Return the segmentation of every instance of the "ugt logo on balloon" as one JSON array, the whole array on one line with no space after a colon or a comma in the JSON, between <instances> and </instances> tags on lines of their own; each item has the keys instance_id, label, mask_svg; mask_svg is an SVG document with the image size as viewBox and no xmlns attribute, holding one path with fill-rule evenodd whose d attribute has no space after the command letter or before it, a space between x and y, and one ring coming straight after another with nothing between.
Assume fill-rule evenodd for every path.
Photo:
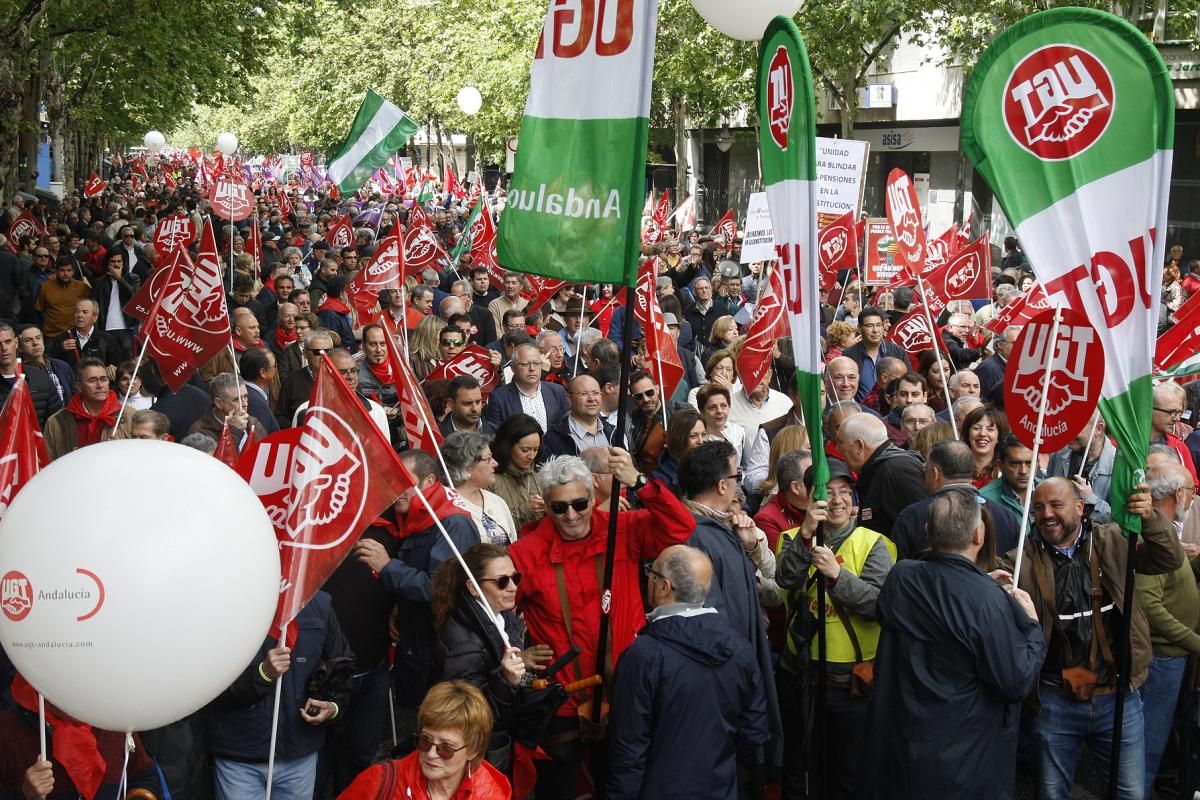
<instances>
[{"instance_id":1,"label":"ugt logo on balloon","mask_svg":"<svg viewBox=\"0 0 1200 800\"><path fill-rule=\"evenodd\" d=\"M1042 160L1067 160L1085 151L1099 139L1111 120L1116 100L1112 77L1102 62L1090 52L1069 44L1053 44L1036 50L1028 55L1017 65L1009 79L1002 102L1004 118L1010 134L1021 147Z\"/></svg>"},{"instance_id":2,"label":"ugt logo on balloon","mask_svg":"<svg viewBox=\"0 0 1200 800\"><path fill-rule=\"evenodd\" d=\"M33 600L33 591L29 580L23 573L14 570L6 573L0 580L0 609L12 622L18 622L24 619L32 608Z\"/></svg>"},{"instance_id":3,"label":"ugt logo on balloon","mask_svg":"<svg viewBox=\"0 0 1200 800\"><path fill-rule=\"evenodd\" d=\"M772 138L780 149L787 150L789 132L794 100L794 92L791 61L787 49L781 45L773 57L769 67L767 83L767 104L769 111L769 128Z\"/></svg>"}]
</instances>

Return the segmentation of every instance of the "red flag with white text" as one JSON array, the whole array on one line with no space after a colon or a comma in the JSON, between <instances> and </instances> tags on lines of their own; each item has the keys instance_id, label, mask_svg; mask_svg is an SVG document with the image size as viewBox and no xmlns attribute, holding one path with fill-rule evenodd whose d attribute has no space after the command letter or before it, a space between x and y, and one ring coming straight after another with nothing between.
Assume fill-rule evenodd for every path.
<instances>
[{"instance_id":1,"label":"red flag with white text","mask_svg":"<svg viewBox=\"0 0 1200 800\"><path fill-rule=\"evenodd\" d=\"M1034 284L1025 294L1012 301L1001 309L992 319L981 327L993 333L1000 334L1010 325L1023 325L1039 313L1051 307L1048 298L1040 284Z\"/></svg>"},{"instance_id":2,"label":"red flag with white text","mask_svg":"<svg viewBox=\"0 0 1200 800\"><path fill-rule=\"evenodd\" d=\"M357 312L360 320L368 320L380 312L379 292L384 289L400 289L402 284L403 266L399 224L379 242L367 267L358 270L346 286L346 293Z\"/></svg>"},{"instance_id":3,"label":"red flag with white text","mask_svg":"<svg viewBox=\"0 0 1200 800\"><path fill-rule=\"evenodd\" d=\"M2 519L8 507L18 492L33 476L51 461L37 418L28 383L23 374L18 373L16 380L0 413L0 519Z\"/></svg>"},{"instance_id":4,"label":"red flag with white text","mask_svg":"<svg viewBox=\"0 0 1200 800\"><path fill-rule=\"evenodd\" d=\"M722 237L727 246L732 245L736 238L737 234L737 225L733 210L729 209L723 216L713 227L711 233L713 239L718 236Z\"/></svg>"},{"instance_id":5,"label":"red flag with white text","mask_svg":"<svg viewBox=\"0 0 1200 800\"><path fill-rule=\"evenodd\" d=\"M991 249L986 237L982 237L961 250L941 266L922 276L929 298L930 312L936 316L951 302L961 300L988 299L992 292Z\"/></svg>"},{"instance_id":6,"label":"red flag with white text","mask_svg":"<svg viewBox=\"0 0 1200 800\"><path fill-rule=\"evenodd\" d=\"M1160 371L1166 371L1184 362L1200 351L1200 304L1185 304L1180 310L1174 325L1157 338L1154 359L1155 367Z\"/></svg>"},{"instance_id":7,"label":"red flag with white text","mask_svg":"<svg viewBox=\"0 0 1200 800\"><path fill-rule=\"evenodd\" d=\"M771 269L765 287L760 291L746 336L736 362L736 368L740 381L749 393L760 385L772 362L772 355L779 339L790 334L787 320L784 311L784 289L782 279L782 270L777 266Z\"/></svg>"},{"instance_id":8,"label":"red flag with white text","mask_svg":"<svg viewBox=\"0 0 1200 800\"><path fill-rule=\"evenodd\" d=\"M124 308L126 313L139 318L149 302L138 337L148 339L147 352L157 363L164 380L173 391L178 391L194 371L206 363L231 342L231 331L222 279L221 263L217 254L211 219L204 229L196 262L192 261L186 249L175 250L171 263L157 269Z\"/></svg>"},{"instance_id":9,"label":"red flag with white text","mask_svg":"<svg viewBox=\"0 0 1200 800\"><path fill-rule=\"evenodd\" d=\"M684 369L656 297L656 259L648 259L640 267L635 293L634 311L637 322L642 326L647 352L646 366L658 386L664 400L671 397L684 376Z\"/></svg>"},{"instance_id":10,"label":"red flag with white text","mask_svg":"<svg viewBox=\"0 0 1200 800\"><path fill-rule=\"evenodd\" d=\"M415 376L408 361L401 353L396 330L387 315L382 315L380 322L384 328L391 372L397 392L398 404L410 447L422 450L432 455L436 453L443 439L425 394Z\"/></svg>"},{"instance_id":11,"label":"red flag with white text","mask_svg":"<svg viewBox=\"0 0 1200 800\"><path fill-rule=\"evenodd\" d=\"M897 279L906 273L910 284L925 266L927 245L919 203L914 185L909 175L897 167L889 175L886 192L886 207L887 217L897 246L901 269Z\"/></svg>"},{"instance_id":12,"label":"red flag with white text","mask_svg":"<svg viewBox=\"0 0 1200 800\"><path fill-rule=\"evenodd\" d=\"M854 213L851 211L833 219L826 225L820 228L818 234L818 254L821 286L826 289L831 288L836 281L838 271L854 269L858 266L859 250Z\"/></svg>"},{"instance_id":13,"label":"red flag with white text","mask_svg":"<svg viewBox=\"0 0 1200 800\"><path fill-rule=\"evenodd\" d=\"M403 262L406 275L413 275L419 277L422 271L429 268L438 269L441 262L449 260L449 256L434 232L432 223L424 210L418 205L414 205L409 211L408 226L404 235L404 257Z\"/></svg>"},{"instance_id":14,"label":"red flag with white text","mask_svg":"<svg viewBox=\"0 0 1200 800\"><path fill-rule=\"evenodd\" d=\"M417 484L327 356L322 359L302 425L276 433L243 454L237 469L260 498L275 528L280 547L282 577L280 597L271 633L278 638L282 628L291 622L346 557L366 527L400 495Z\"/></svg>"}]
</instances>

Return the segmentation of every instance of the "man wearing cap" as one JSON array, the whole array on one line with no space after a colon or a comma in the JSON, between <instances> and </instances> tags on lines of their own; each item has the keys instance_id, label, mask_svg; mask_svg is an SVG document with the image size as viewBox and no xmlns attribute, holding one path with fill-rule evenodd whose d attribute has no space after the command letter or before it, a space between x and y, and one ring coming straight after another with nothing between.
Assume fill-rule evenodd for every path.
<instances>
[{"instance_id":1,"label":"man wearing cap","mask_svg":"<svg viewBox=\"0 0 1200 800\"><path fill-rule=\"evenodd\" d=\"M876 615L876 601L895 560L895 546L868 523L855 523L855 481L848 464L830 458L826 501L810 501L803 524L780 552L775 581L782 588L801 593L800 614L806 614L810 641L797 643L810 649L809 684L815 687L819 654L816 628L818 624L817 581L826 582L825 651L827 682L825 736L836 745L827 748L826 783L829 798L856 798L866 737L868 697L853 688L855 664L874 661L880 630ZM865 419L877 426L887 447L881 421L859 413L848 420ZM804 476L805 489L812 493L814 470L810 467ZM816 544L815 536L818 524L823 522L823 544Z\"/></svg>"}]
</instances>

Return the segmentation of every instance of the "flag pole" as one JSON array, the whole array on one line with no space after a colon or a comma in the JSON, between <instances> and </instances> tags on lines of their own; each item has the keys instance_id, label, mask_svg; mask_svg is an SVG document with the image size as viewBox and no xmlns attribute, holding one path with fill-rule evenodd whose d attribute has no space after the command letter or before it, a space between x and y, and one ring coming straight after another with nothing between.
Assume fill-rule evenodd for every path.
<instances>
[{"instance_id":1,"label":"flag pole","mask_svg":"<svg viewBox=\"0 0 1200 800\"><path fill-rule=\"evenodd\" d=\"M274 701L267 769L265 784L265 800L270 800L271 796L274 765L275 761L283 676L282 674L275 679ZM288 625L286 622L281 628L280 636L276 646L285 646Z\"/></svg>"},{"instance_id":2,"label":"flag pole","mask_svg":"<svg viewBox=\"0 0 1200 800\"><path fill-rule=\"evenodd\" d=\"M612 591L621 483L614 474L610 497L603 577L600 602L599 638L597 644L595 669L606 681L608 676L604 675L604 663L607 656L612 600ZM631 305L626 307L622 322L622 339L617 420L613 438L619 442L625 441L625 431L629 407L630 347L633 334L634 313ZM601 718L604 682L595 687L592 697L591 720L598 723ZM636 279L627 285L628 295L636 295ZM662 401L665 414L666 397ZM649 327L644 334L650 335Z\"/></svg>"},{"instance_id":3,"label":"flag pole","mask_svg":"<svg viewBox=\"0 0 1200 800\"><path fill-rule=\"evenodd\" d=\"M47 731L45 705L45 697L39 691L38 696L39 739L39 758L42 762L48 760L47 755Z\"/></svg>"},{"instance_id":4,"label":"flag pole","mask_svg":"<svg viewBox=\"0 0 1200 800\"><path fill-rule=\"evenodd\" d=\"M125 408L130 398L135 380L139 371L148 347L150 337L147 335L144 339L143 345L135 362L134 369L117 417L113 431L119 430Z\"/></svg>"},{"instance_id":5,"label":"flag pole","mask_svg":"<svg viewBox=\"0 0 1200 800\"><path fill-rule=\"evenodd\" d=\"M1080 463L1080 470L1076 477L1083 477L1083 470L1086 465L1090 451L1101 417L1100 413L1096 410L1095 414L1085 446L1083 456Z\"/></svg>"},{"instance_id":6,"label":"flag pole","mask_svg":"<svg viewBox=\"0 0 1200 800\"><path fill-rule=\"evenodd\" d=\"M1134 564L1139 536L1137 532L1128 535L1122 617L1118 620L1117 639L1117 668L1112 739L1110 755L1110 764L1107 797L1111 800L1118 799L1118 767L1122 750L1123 714L1131 667L1130 619L1133 612L1133 596L1135 592L1135 575Z\"/></svg>"},{"instance_id":7,"label":"flag pole","mask_svg":"<svg viewBox=\"0 0 1200 800\"><path fill-rule=\"evenodd\" d=\"M576 334L574 346L575 346L575 355L572 376L573 377L578 375L580 355L581 353L581 344L583 329L583 321L584 313L587 307L587 284L584 284L581 299L581 310L579 315L580 323L580 327Z\"/></svg>"},{"instance_id":8,"label":"flag pole","mask_svg":"<svg viewBox=\"0 0 1200 800\"><path fill-rule=\"evenodd\" d=\"M1042 393L1034 434L1029 481L1026 488L1019 528L1019 537L1014 566L1012 581L1014 587L1018 586L1023 559L1023 552L1027 537L1028 523L1039 453L1042 442L1042 432L1054 359L1054 354L1057 344L1060 325L1061 309L1055 306L1051 335L1046 347L1046 361L1041 385ZM1086 461L1086 450L1084 460Z\"/></svg>"},{"instance_id":9,"label":"flag pole","mask_svg":"<svg viewBox=\"0 0 1200 800\"><path fill-rule=\"evenodd\" d=\"M922 309L931 333L933 347L942 377L943 390L947 406L947 412L951 419L954 434L956 441L961 439L960 433L953 423L952 405L948 385L948 377L945 371L945 366L939 345L940 337L932 319L927 301L927 296L923 279L918 274L917 279L921 296Z\"/></svg>"}]
</instances>

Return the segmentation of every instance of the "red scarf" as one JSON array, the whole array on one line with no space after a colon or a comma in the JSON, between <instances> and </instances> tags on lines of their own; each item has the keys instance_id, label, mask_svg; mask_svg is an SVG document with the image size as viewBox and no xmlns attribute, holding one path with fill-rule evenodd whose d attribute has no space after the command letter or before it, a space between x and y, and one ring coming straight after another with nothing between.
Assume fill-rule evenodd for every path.
<instances>
[{"instance_id":1,"label":"red scarf","mask_svg":"<svg viewBox=\"0 0 1200 800\"><path fill-rule=\"evenodd\" d=\"M66 410L77 419L77 449L100 442L104 431L115 427L121 404L116 392L110 391L100 411L93 415L85 406L81 394L77 393L67 402Z\"/></svg>"},{"instance_id":2,"label":"red scarf","mask_svg":"<svg viewBox=\"0 0 1200 800\"><path fill-rule=\"evenodd\" d=\"M381 385L388 386L395 384L390 360L386 360L379 364L368 364L369 369Z\"/></svg>"},{"instance_id":3,"label":"red scarf","mask_svg":"<svg viewBox=\"0 0 1200 800\"><path fill-rule=\"evenodd\" d=\"M340 314L349 315L350 311L349 307L343 302L337 298L326 294L318 308L318 313L325 311L333 311Z\"/></svg>"},{"instance_id":4,"label":"red scarf","mask_svg":"<svg viewBox=\"0 0 1200 800\"><path fill-rule=\"evenodd\" d=\"M404 520L403 531L398 538L402 538L416 534L434 526L437 520L444 520L451 515L458 514L470 516L470 512L456 492L447 488L439 483L435 483L422 492L434 512L432 517L424 503L414 497Z\"/></svg>"},{"instance_id":5,"label":"red scarf","mask_svg":"<svg viewBox=\"0 0 1200 800\"><path fill-rule=\"evenodd\" d=\"M281 327L277 327L275 334L275 341L280 351L281 351L298 340L298 334L294 327L290 334Z\"/></svg>"},{"instance_id":6,"label":"red scarf","mask_svg":"<svg viewBox=\"0 0 1200 800\"><path fill-rule=\"evenodd\" d=\"M46 702L46 722L53 730L51 746L53 760L63 767L77 790L85 797L94 797L102 784L107 768L105 760L99 751L95 734L90 726L61 714L51 703ZM21 707L36 714L38 710L38 698L36 690L18 673L12 683L11 690L13 698Z\"/></svg>"},{"instance_id":7,"label":"red scarf","mask_svg":"<svg viewBox=\"0 0 1200 800\"><path fill-rule=\"evenodd\" d=\"M242 353L246 352L249 348L234 337L233 342L235 350ZM261 348L265 347L265 343L259 338L251 347L256 348Z\"/></svg>"}]
</instances>

